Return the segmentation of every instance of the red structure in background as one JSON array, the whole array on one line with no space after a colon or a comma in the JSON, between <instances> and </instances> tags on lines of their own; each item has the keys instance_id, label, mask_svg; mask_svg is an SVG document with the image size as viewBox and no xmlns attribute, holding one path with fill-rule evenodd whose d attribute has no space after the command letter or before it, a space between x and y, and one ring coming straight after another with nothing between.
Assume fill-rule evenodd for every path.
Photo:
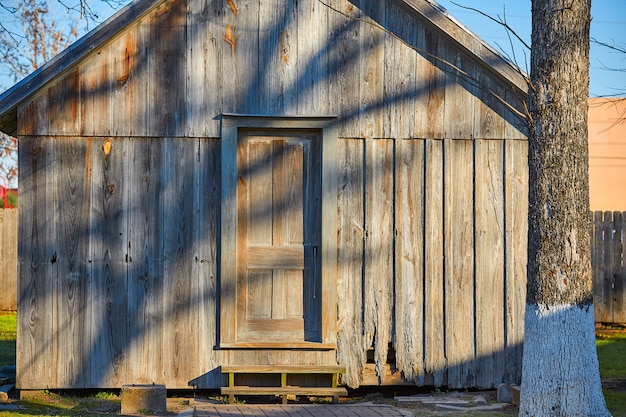
<instances>
[{"instance_id":1,"label":"red structure in background","mask_svg":"<svg viewBox=\"0 0 626 417\"><path fill-rule=\"evenodd\" d=\"M0 185L0 199L2 199L3 203L3 208L5 209L10 208L14 208L14 207L9 201L9 197L10 193L17 195L17 189L11 189L7 187L7 182L6 178L2 177L0 177L2 181L3 185Z\"/></svg>"}]
</instances>

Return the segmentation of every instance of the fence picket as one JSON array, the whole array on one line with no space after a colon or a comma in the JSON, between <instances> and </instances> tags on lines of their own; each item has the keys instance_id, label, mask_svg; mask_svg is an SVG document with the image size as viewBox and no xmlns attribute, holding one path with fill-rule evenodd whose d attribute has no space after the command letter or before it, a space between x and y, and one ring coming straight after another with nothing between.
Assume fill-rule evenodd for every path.
<instances>
[{"instance_id":1,"label":"fence picket","mask_svg":"<svg viewBox=\"0 0 626 417\"><path fill-rule=\"evenodd\" d=\"M613 216L613 231L614 229L613 238L614 243L613 250L613 271L612 269L613 285L612 297L613 303L613 322L622 323L626 323L625 299L624 298L625 293L623 261L624 248L623 233L624 217L622 212L615 212Z\"/></svg>"},{"instance_id":2,"label":"fence picket","mask_svg":"<svg viewBox=\"0 0 626 417\"><path fill-rule=\"evenodd\" d=\"M603 219L602 212L598 211L592 213L592 232L591 237L592 241L591 248L592 253L593 285L594 309L596 322L601 322L604 317L602 316L604 311L607 311L602 304L605 298L603 292L603 288L602 284L603 280L603 266L602 225Z\"/></svg>"},{"instance_id":3,"label":"fence picket","mask_svg":"<svg viewBox=\"0 0 626 417\"><path fill-rule=\"evenodd\" d=\"M626 245L626 212L603 212L597 211L592 214L593 218L592 227L592 257L595 321L602 323L626 323L626 266L624 260L624 253Z\"/></svg>"}]
</instances>

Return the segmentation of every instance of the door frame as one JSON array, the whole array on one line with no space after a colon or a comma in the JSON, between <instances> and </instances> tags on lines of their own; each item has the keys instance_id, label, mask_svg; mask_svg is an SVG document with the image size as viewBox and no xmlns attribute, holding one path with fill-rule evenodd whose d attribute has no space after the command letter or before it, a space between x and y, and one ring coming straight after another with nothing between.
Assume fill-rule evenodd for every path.
<instances>
[{"instance_id":1,"label":"door frame","mask_svg":"<svg viewBox=\"0 0 626 417\"><path fill-rule=\"evenodd\" d=\"M221 114L221 216L219 236L219 308L217 312L219 318L218 339L220 349L254 348L285 349L295 348L328 350L336 348L337 276L337 175L338 166L337 153L338 130L336 126L337 118L333 116L272 116ZM270 130L293 129L318 132L321 142L321 181L322 199L320 256L321 270L321 342L249 342L237 340L237 240L237 148L239 129L265 129Z\"/></svg>"}]
</instances>

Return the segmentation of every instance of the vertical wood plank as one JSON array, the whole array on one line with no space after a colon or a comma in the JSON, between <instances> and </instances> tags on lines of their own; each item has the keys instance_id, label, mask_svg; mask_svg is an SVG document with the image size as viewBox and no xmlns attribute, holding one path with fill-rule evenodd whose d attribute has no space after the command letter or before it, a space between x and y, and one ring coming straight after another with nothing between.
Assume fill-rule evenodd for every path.
<instances>
[{"instance_id":1,"label":"vertical wood plank","mask_svg":"<svg viewBox=\"0 0 626 417\"><path fill-rule=\"evenodd\" d=\"M394 211L394 176L394 141L385 139L377 140L368 139L365 143L366 161L366 200L365 221L367 234L365 244L365 254L364 325L367 344L373 340L375 362L377 375L381 384L385 373L389 343L392 341L394 271L393 271Z\"/></svg>"},{"instance_id":2,"label":"vertical wood plank","mask_svg":"<svg viewBox=\"0 0 626 417\"><path fill-rule=\"evenodd\" d=\"M288 0L272 1L260 1L258 13L259 37L259 62L257 79L258 87L259 110L265 114L293 114L297 111L298 85L298 35L296 2Z\"/></svg>"},{"instance_id":3,"label":"vertical wood plank","mask_svg":"<svg viewBox=\"0 0 626 417\"><path fill-rule=\"evenodd\" d=\"M360 16L360 10L347 0L329 0L328 3L331 7L328 18L329 26L329 38L336 40L329 45L331 52L331 57L329 62L330 84L336 87L329 90L330 107L330 114L339 114L339 137L348 138L356 138L361 137L359 129L359 96L361 79L355 75L361 73L360 36L362 29L357 18L352 18Z\"/></svg>"},{"instance_id":4,"label":"vertical wood plank","mask_svg":"<svg viewBox=\"0 0 626 417\"><path fill-rule=\"evenodd\" d=\"M389 34L385 34L384 53L384 104L383 136L389 138L412 138L415 125L415 96L417 88L416 67L416 53L409 45L417 45L417 26L411 16L404 10L391 1L387 7L386 25L387 29L403 40L401 41Z\"/></svg>"},{"instance_id":5,"label":"vertical wood plank","mask_svg":"<svg viewBox=\"0 0 626 417\"><path fill-rule=\"evenodd\" d=\"M18 208L8 208L6 209L0 209L0 266L2 272L0 276L0 288L4 289L0 295L0 310L17 311L17 305L18 259L17 253L18 241Z\"/></svg>"},{"instance_id":6,"label":"vertical wood plank","mask_svg":"<svg viewBox=\"0 0 626 417\"><path fill-rule=\"evenodd\" d=\"M338 293L337 354L337 361L346 365L346 384L351 387L357 387L361 382L363 366L366 361L367 347L363 338L363 321L360 313L363 308L363 260L365 235L364 202L364 141L344 139L339 141L338 152L339 156L338 197L338 276L337 289Z\"/></svg>"},{"instance_id":7,"label":"vertical wood plank","mask_svg":"<svg viewBox=\"0 0 626 417\"><path fill-rule=\"evenodd\" d=\"M476 331L477 387L488 388L493 386L495 382L502 380L504 372L504 329L505 325L504 306L504 239L505 227L504 220L503 145L502 141L475 140L475 175L476 193L475 210L476 224L475 228L476 260Z\"/></svg>"},{"instance_id":8,"label":"vertical wood plank","mask_svg":"<svg viewBox=\"0 0 626 417\"><path fill-rule=\"evenodd\" d=\"M615 322L620 323L626 323L626 262L623 261L626 253L626 212L620 212L621 221L616 226L619 230L619 235L621 239L621 246L620 251L622 259L621 267L616 270L615 294L614 296L616 300L616 312L614 315Z\"/></svg>"},{"instance_id":9,"label":"vertical wood plank","mask_svg":"<svg viewBox=\"0 0 626 417\"><path fill-rule=\"evenodd\" d=\"M54 207L61 225L57 230L58 311L59 317L56 332L58 340L59 358L57 387L80 388L91 385L89 364L91 360L88 334L90 329L87 311L88 279L92 270L87 265L89 242L89 205L84 202L89 201L90 189L90 177L89 168L90 158L87 147L91 144L81 138L55 138L55 152L59 152L55 162L56 193L58 193Z\"/></svg>"},{"instance_id":10,"label":"vertical wood plank","mask_svg":"<svg viewBox=\"0 0 626 417\"><path fill-rule=\"evenodd\" d=\"M473 127L474 131L472 135L476 138L487 139L501 139L505 137L505 121L506 111L504 106L500 100L505 100L505 90L502 85L497 82L489 72L476 66L472 65L472 74L475 74L478 84L474 89L476 92Z\"/></svg>"},{"instance_id":11,"label":"vertical wood plank","mask_svg":"<svg viewBox=\"0 0 626 417\"><path fill-rule=\"evenodd\" d=\"M222 97L224 93L220 80L223 62L221 43L223 43L222 22L224 1L219 0L193 0L188 3L187 20L187 56L188 64L185 68L187 81L186 88L186 118L185 131L187 136L204 137L219 137L219 121L216 116L222 113Z\"/></svg>"},{"instance_id":12,"label":"vertical wood plank","mask_svg":"<svg viewBox=\"0 0 626 417\"><path fill-rule=\"evenodd\" d=\"M48 95L46 90L34 97L27 103L18 107L17 127L18 137L33 135L46 135L49 130L48 126L50 113L48 111Z\"/></svg>"},{"instance_id":13,"label":"vertical wood plank","mask_svg":"<svg viewBox=\"0 0 626 417\"><path fill-rule=\"evenodd\" d=\"M602 231L603 237L603 258L602 262L604 267L602 284L603 288L602 292L604 297L604 313L602 317L602 322L612 323L614 314L613 291L615 280L613 274L614 265L613 264L613 249L614 245L613 234L613 212L605 211L603 215Z\"/></svg>"},{"instance_id":14,"label":"vertical wood plank","mask_svg":"<svg viewBox=\"0 0 626 417\"><path fill-rule=\"evenodd\" d=\"M444 130L446 138L459 139L466 139L472 137L474 125L475 101L476 89L466 75L455 69L448 67L446 73L445 79L444 108ZM470 74L474 74L477 68L472 65L468 57L459 50L457 46L447 43L439 45L439 56L451 63L457 68L466 71Z\"/></svg>"},{"instance_id":15,"label":"vertical wood plank","mask_svg":"<svg viewBox=\"0 0 626 417\"><path fill-rule=\"evenodd\" d=\"M217 334L218 325L217 304L217 257L219 221L220 195L219 173L220 142L216 139L206 139L199 142L198 186L196 190L198 227L196 229L197 249L197 257L196 262L199 278L197 291L198 297L197 317L198 321L198 335L200 346L197 361L197 370L192 376L201 378L198 385L210 388L222 385L222 375L211 371L223 362L222 355L214 347L218 345ZM197 375L197 371L209 373L202 375Z\"/></svg>"},{"instance_id":16,"label":"vertical wood plank","mask_svg":"<svg viewBox=\"0 0 626 417\"><path fill-rule=\"evenodd\" d=\"M416 137L441 139L445 137L444 121L444 112L446 77L445 68L442 63L425 55L421 55L417 57L416 75L418 82L417 88L421 92L417 95L418 99L415 104L415 126L414 133ZM429 54L437 56L445 46L444 41L430 29L418 25L418 48L425 50Z\"/></svg>"},{"instance_id":17,"label":"vertical wood plank","mask_svg":"<svg viewBox=\"0 0 626 417\"><path fill-rule=\"evenodd\" d=\"M399 140L397 144L395 178L396 176L396 228L398 236L396 242L395 335L396 366L406 379L415 381L419 386L424 384L424 352L423 348L424 338L424 226L424 140Z\"/></svg>"},{"instance_id":18,"label":"vertical wood plank","mask_svg":"<svg viewBox=\"0 0 626 417\"><path fill-rule=\"evenodd\" d=\"M520 93L515 93L508 89L505 91L505 100L517 111L507 110L505 111L504 120L505 124L504 131L505 131L504 136L507 139L513 139L526 141L528 137L528 124L526 118L526 101L522 98L520 98Z\"/></svg>"},{"instance_id":19,"label":"vertical wood plank","mask_svg":"<svg viewBox=\"0 0 626 417\"><path fill-rule=\"evenodd\" d=\"M163 316L164 283L163 260L163 212L165 203L161 173L163 163L163 144L161 139L151 138L133 138L129 151L128 196L128 252L128 305L127 310L129 331L128 350L128 362L134 364L128 367L128 380L139 384L164 383L166 379L163 364L166 360L161 353L162 347L164 317Z\"/></svg>"},{"instance_id":20,"label":"vertical wood plank","mask_svg":"<svg viewBox=\"0 0 626 417\"><path fill-rule=\"evenodd\" d=\"M384 31L375 23L377 18L379 22L383 22L386 8L386 2L367 0L360 0L360 7L362 14L360 22L360 49L361 65L360 69L359 132L359 137L370 138L378 138L383 137L383 101L384 89L383 84L384 76Z\"/></svg>"},{"instance_id":21,"label":"vertical wood plank","mask_svg":"<svg viewBox=\"0 0 626 417\"><path fill-rule=\"evenodd\" d=\"M49 130L43 134L70 135L78 135L80 128L79 120L80 118L80 84L79 69L74 69L57 80L48 88L48 107L46 110L49 114Z\"/></svg>"},{"instance_id":22,"label":"vertical wood plank","mask_svg":"<svg viewBox=\"0 0 626 417\"><path fill-rule=\"evenodd\" d=\"M330 52L328 18L329 9L317 0L299 0L297 4L297 46L298 72L297 89L298 95L297 114L310 115L331 114L329 99L329 81L330 77L328 65L331 56ZM290 59L296 59L295 55Z\"/></svg>"},{"instance_id":23,"label":"vertical wood plank","mask_svg":"<svg viewBox=\"0 0 626 417\"><path fill-rule=\"evenodd\" d=\"M56 211L48 209L54 206L54 163L54 139L45 137L22 137L18 148L20 165L19 174L20 189L19 218L19 263L16 364L18 381L21 386L40 386L42 381L47 381L51 384L56 384L58 354L56 333L57 329L55 291L55 266L51 262L55 250L54 235L56 230L55 215Z\"/></svg>"},{"instance_id":24,"label":"vertical wood plank","mask_svg":"<svg viewBox=\"0 0 626 417\"><path fill-rule=\"evenodd\" d=\"M432 376L435 387L443 384L446 365L444 341L445 327L443 305L444 307L443 238L443 166L443 142L439 140L427 139L426 143L425 194L425 249L424 253L425 265L424 301L425 305L425 315L424 320L425 336L425 372Z\"/></svg>"},{"instance_id":25,"label":"vertical wood plank","mask_svg":"<svg viewBox=\"0 0 626 417\"><path fill-rule=\"evenodd\" d=\"M154 85L155 101L152 117L152 128L148 130L155 136L179 136L183 135L186 122L185 105L186 79L186 50L185 46L186 38L186 0L176 0L165 3L151 15L150 28L150 36L154 51L154 58L152 71L150 76L155 80L159 80L158 85Z\"/></svg>"},{"instance_id":26,"label":"vertical wood plank","mask_svg":"<svg viewBox=\"0 0 626 417\"><path fill-rule=\"evenodd\" d=\"M119 386L126 382L127 368L127 334L128 318L122 312L127 311L128 296L127 279L127 201L128 138L93 138L91 145L92 167L90 229L90 255L92 263L92 277L89 292L89 310L90 324L92 331L89 337L92 361L90 363L92 380L103 386Z\"/></svg>"},{"instance_id":27,"label":"vertical wood plank","mask_svg":"<svg viewBox=\"0 0 626 417\"><path fill-rule=\"evenodd\" d=\"M238 261L237 256L237 244L236 240L237 232L237 181L237 126L230 126L227 121L223 121L222 130L222 137L220 146L221 176L220 238L219 242L220 252L219 268L220 274L220 312L229 312L236 311L236 290L237 268ZM220 321L219 334L220 342L234 342L236 338L236 314L220 314Z\"/></svg>"},{"instance_id":28,"label":"vertical wood plank","mask_svg":"<svg viewBox=\"0 0 626 417\"><path fill-rule=\"evenodd\" d=\"M526 140L506 140L505 145L505 211L506 226L505 243L505 287L506 347L507 353L505 383L521 384L521 369L520 365L522 360L524 333L524 324L527 272L526 268L527 260L528 210L528 148Z\"/></svg>"},{"instance_id":29,"label":"vertical wood plank","mask_svg":"<svg viewBox=\"0 0 626 417\"><path fill-rule=\"evenodd\" d=\"M259 31L259 0L242 0L235 2L237 13L229 7L227 2L223 2L223 8L222 49L223 65L222 69L223 89L223 111L233 113L258 114L265 110L259 107Z\"/></svg>"},{"instance_id":30,"label":"vertical wood plank","mask_svg":"<svg viewBox=\"0 0 626 417\"><path fill-rule=\"evenodd\" d=\"M153 128L154 124L153 116L155 113L155 107L159 105L156 91L159 87L161 81L157 78L152 76L154 72L154 63L157 58L155 55L151 40L154 38L153 29L151 25L152 20L149 14L137 26L136 32L138 48L135 60L135 65L130 82L134 85L136 102L133 109L134 115L134 122L132 127L134 136L148 136L152 134L159 136L160 132L154 132Z\"/></svg>"},{"instance_id":31,"label":"vertical wood plank","mask_svg":"<svg viewBox=\"0 0 626 417\"><path fill-rule=\"evenodd\" d=\"M322 333L322 341L329 343L337 343L338 291L338 251L337 247L338 241L338 190L340 162L339 157L338 130L336 126L327 126L322 133L321 170L324 174L321 181L321 193L323 197L321 212L322 218L322 226L319 232L322 251L322 257L324 261L322 265L322 301L321 305Z\"/></svg>"},{"instance_id":32,"label":"vertical wood plank","mask_svg":"<svg viewBox=\"0 0 626 417\"><path fill-rule=\"evenodd\" d=\"M199 348L196 325L198 320L194 315L197 310L193 304L192 281L198 277L193 277L193 238L197 224L193 214L194 180L194 173L197 168L197 140L182 141L175 138L164 138L165 152L163 156L163 164L160 168L164 202L163 226L164 292L163 353L167 359L163 362L169 384L177 386L184 386L195 369L195 364L187 358L197 358Z\"/></svg>"},{"instance_id":33,"label":"vertical wood plank","mask_svg":"<svg viewBox=\"0 0 626 417\"><path fill-rule=\"evenodd\" d=\"M613 213L613 248L612 259L613 269L612 274L614 278L613 292L612 296L613 302L613 323L625 323L626 313L624 309L626 306L624 303L624 278L622 274L622 254L624 253L623 228L624 220L621 212L617 211Z\"/></svg>"},{"instance_id":34,"label":"vertical wood plank","mask_svg":"<svg viewBox=\"0 0 626 417\"><path fill-rule=\"evenodd\" d=\"M601 224L602 220L602 211L592 212L592 257L593 279L594 314L595 320L596 322L600 322L604 311L603 282L604 276L603 278L602 247L602 228Z\"/></svg>"},{"instance_id":35,"label":"vertical wood plank","mask_svg":"<svg viewBox=\"0 0 626 417\"><path fill-rule=\"evenodd\" d=\"M110 51L109 63L110 67L110 78L109 82L111 102L110 106L111 120L115 122L111 124L111 134L117 136L131 135L143 132L146 116L141 113L140 103L146 101L145 92L146 75L145 66L147 62L142 60L146 57L139 42L141 41L141 27L134 26L106 48ZM159 107L165 107L162 102Z\"/></svg>"},{"instance_id":36,"label":"vertical wood plank","mask_svg":"<svg viewBox=\"0 0 626 417\"><path fill-rule=\"evenodd\" d=\"M110 131L110 90L109 79L110 53L109 48L104 48L95 54L89 59L84 61L79 67L81 110L81 133L84 135L108 135Z\"/></svg>"},{"instance_id":37,"label":"vertical wood plank","mask_svg":"<svg viewBox=\"0 0 626 417\"><path fill-rule=\"evenodd\" d=\"M475 386L476 371L474 345L475 336L474 331L474 244L473 187L473 143L469 140L455 140L445 139L444 144L444 221L445 319L446 355L448 370L448 385L458 388L467 388Z\"/></svg>"}]
</instances>

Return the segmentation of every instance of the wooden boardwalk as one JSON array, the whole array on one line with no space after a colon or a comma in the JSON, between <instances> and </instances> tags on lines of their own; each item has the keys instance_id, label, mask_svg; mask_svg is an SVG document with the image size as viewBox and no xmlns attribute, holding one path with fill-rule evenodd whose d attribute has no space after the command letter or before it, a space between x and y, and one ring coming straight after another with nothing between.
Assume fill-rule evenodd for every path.
<instances>
[{"instance_id":1,"label":"wooden boardwalk","mask_svg":"<svg viewBox=\"0 0 626 417\"><path fill-rule=\"evenodd\" d=\"M404 410L387 405L377 404L339 405L219 405L209 404L198 406L193 409L186 410L179 414L179 417L237 417L241 416L286 417L380 417L406 417L415 415L409 410Z\"/></svg>"}]
</instances>

